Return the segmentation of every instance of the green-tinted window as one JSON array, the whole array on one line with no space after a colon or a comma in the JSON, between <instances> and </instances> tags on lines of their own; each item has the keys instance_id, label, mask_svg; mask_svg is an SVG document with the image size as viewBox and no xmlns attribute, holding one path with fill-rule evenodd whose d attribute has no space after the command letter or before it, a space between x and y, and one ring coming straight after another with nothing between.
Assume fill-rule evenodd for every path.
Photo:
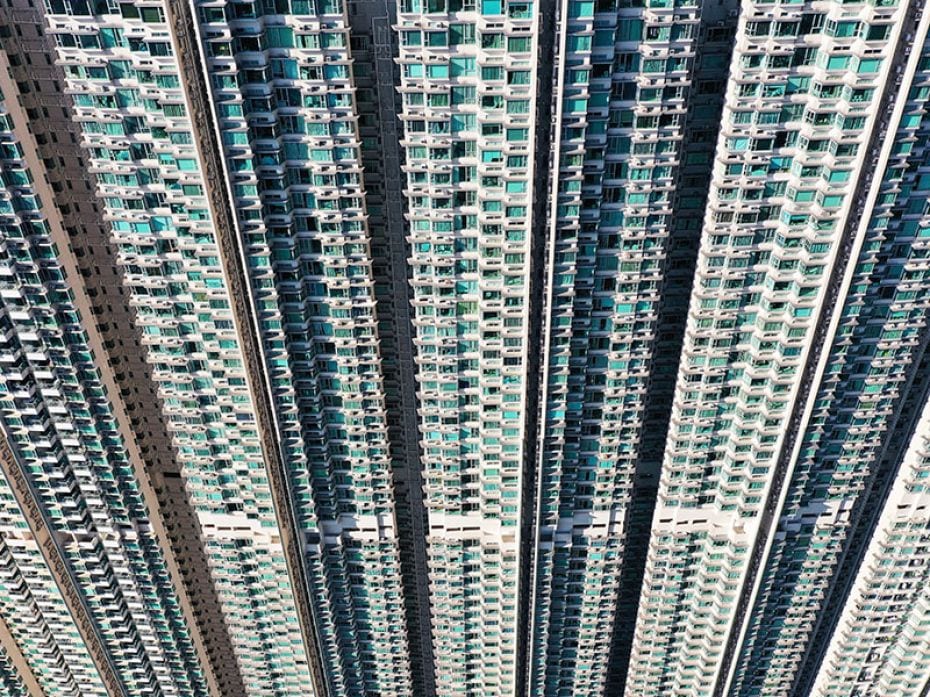
<instances>
[{"instance_id":1,"label":"green-tinted window","mask_svg":"<svg viewBox=\"0 0 930 697\"><path fill-rule=\"evenodd\" d=\"M587 0L571 0L569 7L569 16L572 18L581 18L592 17L594 13L594 2Z\"/></svg>"},{"instance_id":2,"label":"green-tinted window","mask_svg":"<svg viewBox=\"0 0 930 697\"><path fill-rule=\"evenodd\" d=\"M473 24L451 24L449 27L449 45L452 46L464 44L475 44L475 28Z\"/></svg>"},{"instance_id":3,"label":"green-tinted window","mask_svg":"<svg viewBox=\"0 0 930 697\"><path fill-rule=\"evenodd\" d=\"M292 28L288 27L269 27L265 30L269 48L290 48L294 47L294 33Z\"/></svg>"}]
</instances>

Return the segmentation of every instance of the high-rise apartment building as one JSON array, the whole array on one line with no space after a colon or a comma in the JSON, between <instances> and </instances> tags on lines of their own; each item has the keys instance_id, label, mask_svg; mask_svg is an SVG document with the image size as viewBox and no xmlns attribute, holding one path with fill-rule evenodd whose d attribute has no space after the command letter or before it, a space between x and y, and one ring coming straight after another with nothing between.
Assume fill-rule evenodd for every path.
<instances>
[{"instance_id":1,"label":"high-rise apartment building","mask_svg":"<svg viewBox=\"0 0 930 697\"><path fill-rule=\"evenodd\" d=\"M927 625L927 584L928 522L926 501L928 409L924 408L905 452L899 471L863 560L861 569L843 606L836 631L827 646L822 665L817 675L810 694L823 696L880 694L889 696L921 694L927 688L927 646L923 638Z\"/></svg>"},{"instance_id":2,"label":"high-rise apartment building","mask_svg":"<svg viewBox=\"0 0 930 697\"><path fill-rule=\"evenodd\" d=\"M627 697L920 697L928 693L926 469L930 383L930 8L919 0L4 0L0 8L0 692L16 696Z\"/></svg>"},{"instance_id":3,"label":"high-rise apartment building","mask_svg":"<svg viewBox=\"0 0 930 697\"><path fill-rule=\"evenodd\" d=\"M894 76L901 73L911 41L912 8L905 4L865 6L852 13L846 5L773 7L769 2L742 4L711 185L653 528L627 694L721 695L727 688L733 653L746 640L740 694L780 694L791 687L795 667L783 642L803 647L803 627L793 626L788 605L798 606L804 624L817 618L814 574L830 579L823 543L842 545L848 510L872 468L824 434L826 419L849 420L846 408L855 398L856 379L832 381L849 354L870 349L844 341L835 366L823 367L823 348L831 343L848 297L856 312L864 306L859 297L886 267L868 263L870 276L852 286L845 269L861 246L876 193L867 191L885 154L878 143L898 89ZM806 583L790 587L791 572L774 565L789 527L808 515L806 540L791 539L785 562L797 565L808 548L818 565L799 575ZM831 487L831 460L845 454L854 463ZM751 608L766 557L769 568L768 594ZM746 638L741 626L750 612L756 625ZM875 383L891 392L888 375ZM668 597L681 599L669 613ZM825 415L810 422L812 409ZM746 677L764 675L762 685Z\"/></svg>"},{"instance_id":4,"label":"high-rise apartment building","mask_svg":"<svg viewBox=\"0 0 930 697\"><path fill-rule=\"evenodd\" d=\"M397 16L404 157L415 351L423 498L427 519L428 573L436 695L513 694L518 683L518 614L522 507L530 423L527 404L532 323L533 200L541 183L535 180L536 154L539 34L533 31L539 9L533 2L490 0L412 2L399 4Z\"/></svg>"},{"instance_id":5,"label":"high-rise apartment building","mask_svg":"<svg viewBox=\"0 0 930 697\"><path fill-rule=\"evenodd\" d=\"M184 616L181 578L164 557L164 526L148 514L155 495L145 473L111 366L94 360L95 353L105 350L100 328L81 319L91 316L89 289L68 282L82 275L75 250L70 249L66 226L81 234L80 222L68 214L67 204L55 207L56 195L22 109L10 108L18 90L5 56L0 86L4 96L3 131L3 297L2 461L4 494L5 622L43 690L63 694L78 688L94 695L116 690L140 694L207 695L208 683L197 654L197 640Z\"/></svg>"}]
</instances>

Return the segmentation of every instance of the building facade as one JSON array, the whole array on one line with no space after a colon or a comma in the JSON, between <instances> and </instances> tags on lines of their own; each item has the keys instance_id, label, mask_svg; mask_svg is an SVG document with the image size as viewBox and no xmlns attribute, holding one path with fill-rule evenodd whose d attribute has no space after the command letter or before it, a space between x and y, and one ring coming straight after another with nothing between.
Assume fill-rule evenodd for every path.
<instances>
[{"instance_id":1,"label":"building facade","mask_svg":"<svg viewBox=\"0 0 930 697\"><path fill-rule=\"evenodd\" d=\"M195 0L9 0L0 10L0 679L4 694L45 696L627 697L902 697L928 694L924 489L929 379L930 12L920 0Z\"/></svg>"}]
</instances>

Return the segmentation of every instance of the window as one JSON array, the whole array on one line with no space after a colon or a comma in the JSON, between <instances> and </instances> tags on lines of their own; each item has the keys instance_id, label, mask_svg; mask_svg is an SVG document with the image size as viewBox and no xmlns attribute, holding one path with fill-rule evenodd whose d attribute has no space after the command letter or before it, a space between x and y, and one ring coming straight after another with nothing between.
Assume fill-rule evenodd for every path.
<instances>
[{"instance_id":1,"label":"window","mask_svg":"<svg viewBox=\"0 0 930 697\"><path fill-rule=\"evenodd\" d=\"M465 44L475 44L475 27L471 24L451 24L449 27L449 45L453 46Z\"/></svg>"},{"instance_id":2,"label":"window","mask_svg":"<svg viewBox=\"0 0 930 697\"><path fill-rule=\"evenodd\" d=\"M882 61L881 59L860 59L856 74L866 74L875 73L879 71Z\"/></svg>"}]
</instances>

